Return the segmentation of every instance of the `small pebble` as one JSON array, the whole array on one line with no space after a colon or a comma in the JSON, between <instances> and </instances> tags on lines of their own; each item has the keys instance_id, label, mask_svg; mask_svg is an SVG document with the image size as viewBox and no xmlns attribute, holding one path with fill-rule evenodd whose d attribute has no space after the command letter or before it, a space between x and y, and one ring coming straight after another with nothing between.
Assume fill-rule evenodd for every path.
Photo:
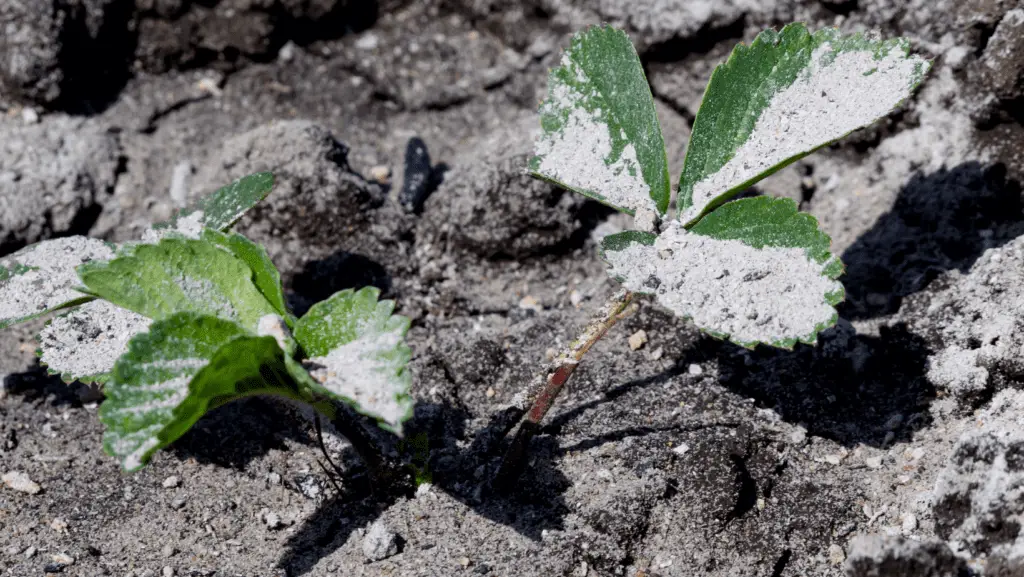
<instances>
[{"instance_id":1,"label":"small pebble","mask_svg":"<svg viewBox=\"0 0 1024 577\"><path fill-rule=\"evenodd\" d=\"M518 305L519 308L525 310L532 310L536 312L541 312L543 309L543 307L536 298L530 295L527 295L521 299Z\"/></svg>"},{"instance_id":2,"label":"small pebble","mask_svg":"<svg viewBox=\"0 0 1024 577\"><path fill-rule=\"evenodd\" d=\"M26 559L30 559L30 558L34 557L38 550L35 546L29 546L24 552L23 554Z\"/></svg>"},{"instance_id":3,"label":"small pebble","mask_svg":"<svg viewBox=\"0 0 1024 577\"><path fill-rule=\"evenodd\" d=\"M281 528L285 525L277 513L265 509L261 511L260 516L269 530L276 530Z\"/></svg>"},{"instance_id":4,"label":"small pebble","mask_svg":"<svg viewBox=\"0 0 1024 577\"><path fill-rule=\"evenodd\" d=\"M690 447L685 443L681 443L672 449L673 452L678 455L683 455L689 451Z\"/></svg>"},{"instance_id":5,"label":"small pebble","mask_svg":"<svg viewBox=\"0 0 1024 577\"><path fill-rule=\"evenodd\" d=\"M275 472L271 472L268 476L268 481L272 484L276 485L281 483L281 475Z\"/></svg>"},{"instance_id":6,"label":"small pebble","mask_svg":"<svg viewBox=\"0 0 1024 577\"><path fill-rule=\"evenodd\" d=\"M872 456L874 457L869 457L864 460L866 466L870 468L875 469L882 467L882 457L878 456Z\"/></svg>"},{"instance_id":7,"label":"small pebble","mask_svg":"<svg viewBox=\"0 0 1024 577\"><path fill-rule=\"evenodd\" d=\"M33 495L40 493L42 489L40 485L32 481L26 473L18 471L13 471L4 474L2 478L3 483L8 487L16 491Z\"/></svg>"},{"instance_id":8,"label":"small pebble","mask_svg":"<svg viewBox=\"0 0 1024 577\"><path fill-rule=\"evenodd\" d=\"M914 531L918 527L918 522L916 516L912 513L906 513L903 517L901 528L904 533L909 533Z\"/></svg>"},{"instance_id":9,"label":"small pebble","mask_svg":"<svg viewBox=\"0 0 1024 577\"><path fill-rule=\"evenodd\" d=\"M829 546L828 554L830 562L834 565L839 565L843 563L846 557L845 552L842 547L836 544L834 544Z\"/></svg>"},{"instance_id":10,"label":"small pebble","mask_svg":"<svg viewBox=\"0 0 1024 577\"><path fill-rule=\"evenodd\" d=\"M50 527L55 531L59 533L66 533L68 525L67 522L60 518L56 518L50 523Z\"/></svg>"},{"instance_id":11,"label":"small pebble","mask_svg":"<svg viewBox=\"0 0 1024 577\"><path fill-rule=\"evenodd\" d=\"M166 558L172 557L176 552L175 548L170 544L164 546L161 550L161 555Z\"/></svg>"},{"instance_id":12,"label":"small pebble","mask_svg":"<svg viewBox=\"0 0 1024 577\"><path fill-rule=\"evenodd\" d=\"M362 542L362 551L365 557L371 561L379 561L392 556L398 553L398 536L382 521L378 520L371 525L365 535Z\"/></svg>"},{"instance_id":13,"label":"small pebble","mask_svg":"<svg viewBox=\"0 0 1024 577\"><path fill-rule=\"evenodd\" d=\"M75 558L65 553L58 553L51 556L51 560L56 564L63 566L69 566L75 563Z\"/></svg>"},{"instance_id":14,"label":"small pebble","mask_svg":"<svg viewBox=\"0 0 1024 577\"><path fill-rule=\"evenodd\" d=\"M167 488L168 489L177 487L180 485L180 481L179 477L175 476L170 476L165 479L162 483L163 488Z\"/></svg>"},{"instance_id":15,"label":"small pebble","mask_svg":"<svg viewBox=\"0 0 1024 577\"><path fill-rule=\"evenodd\" d=\"M650 352L649 355L650 360L655 361L660 360L664 355L664 351L663 347L658 347Z\"/></svg>"},{"instance_id":16,"label":"small pebble","mask_svg":"<svg viewBox=\"0 0 1024 577\"><path fill-rule=\"evenodd\" d=\"M36 110L30 107L22 108L22 118L25 124L34 124L39 122L39 115Z\"/></svg>"},{"instance_id":17,"label":"small pebble","mask_svg":"<svg viewBox=\"0 0 1024 577\"><path fill-rule=\"evenodd\" d=\"M469 566L471 562L471 560L467 557L461 557L458 562L461 566L465 568Z\"/></svg>"},{"instance_id":18,"label":"small pebble","mask_svg":"<svg viewBox=\"0 0 1024 577\"><path fill-rule=\"evenodd\" d=\"M391 181L392 171L387 165L377 165L370 168L369 173L373 180L381 184L387 184Z\"/></svg>"},{"instance_id":19,"label":"small pebble","mask_svg":"<svg viewBox=\"0 0 1024 577\"><path fill-rule=\"evenodd\" d=\"M165 566L162 570L162 576L165 577L174 577L175 573L174 569L173 568L169 566Z\"/></svg>"},{"instance_id":20,"label":"small pebble","mask_svg":"<svg viewBox=\"0 0 1024 577\"><path fill-rule=\"evenodd\" d=\"M485 393L486 397L489 398L493 398L496 394L495 389L494 391L493 387L488 387L488 388Z\"/></svg>"},{"instance_id":21,"label":"small pebble","mask_svg":"<svg viewBox=\"0 0 1024 577\"><path fill-rule=\"evenodd\" d=\"M648 342L648 338L646 332L643 330L639 330L628 338L628 342L631 349L635 351L641 348Z\"/></svg>"},{"instance_id":22,"label":"small pebble","mask_svg":"<svg viewBox=\"0 0 1024 577\"><path fill-rule=\"evenodd\" d=\"M573 307L579 308L583 300L583 296L579 291L575 289L569 292L569 300Z\"/></svg>"},{"instance_id":23,"label":"small pebble","mask_svg":"<svg viewBox=\"0 0 1024 577\"><path fill-rule=\"evenodd\" d=\"M690 364L688 367L688 372L690 375L697 376L703 374L703 368L698 364Z\"/></svg>"},{"instance_id":24,"label":"small pebble","mask_svg":"<svg viewBox=\"0 0 1024 577\"><path fill-rule=\"evenodd\" d=\"M378 37L372 33L366 33L354 43L356 47L362 50L372 50L376 49L379 43Z\"/></svg>"},{"instance_id":25,"label":"small pebble","mask_svg":"<svg viewBox=\"0 0 1024 577\"><path fill-rule=\"evenodd\" d=\"M281 48L278 53L278 60L282 62L289 62L294 59L296 46L293 41L287 41Z\"/></svg>"},{"instance_id":26,"label":"small pebble","mask_svg":"<svg viewBox=\"0 0 1024 577\"><path fill-rule=\"evenodd\" d=\"M824 460L828 463L832 465L839 465L843 458L839 455L834 454L830 454L825 456Z\"/></svg>"},{"instance_id":27,"label":"small pebble","mask_svg":"<svg viewBox=\"0 0 1024 577\"><path fill-rule=\"evenodd\" d=\"M187 502L181 498L177 498L170 503L170 507L174 510L178 510L184 507Z\"/></svg>"}]
</instances>

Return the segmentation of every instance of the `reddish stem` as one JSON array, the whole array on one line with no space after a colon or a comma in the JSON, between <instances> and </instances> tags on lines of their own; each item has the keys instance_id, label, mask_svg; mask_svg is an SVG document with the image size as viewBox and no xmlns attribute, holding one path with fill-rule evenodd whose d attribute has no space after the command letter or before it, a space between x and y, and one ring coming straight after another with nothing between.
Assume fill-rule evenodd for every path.
<instances>
[{"instance_id":1,"label":"reddish stem","mask_svg":"<svg viewBox=\"0 0 1024 577\"><path fill-rule=\"evenodd\" d=\"M506 488L511 486L521 474L524 467L526 450L530 441L539 430L541 423L583 357L597 341L601 339L616 322L631 312L634 294L627 291L622 291L613 296L601 312L584 329L580 335L555 361L539 389L530 395L531 405L511 444L504 457L494 483L497 488Z\"/></svg>"}]
</instances>

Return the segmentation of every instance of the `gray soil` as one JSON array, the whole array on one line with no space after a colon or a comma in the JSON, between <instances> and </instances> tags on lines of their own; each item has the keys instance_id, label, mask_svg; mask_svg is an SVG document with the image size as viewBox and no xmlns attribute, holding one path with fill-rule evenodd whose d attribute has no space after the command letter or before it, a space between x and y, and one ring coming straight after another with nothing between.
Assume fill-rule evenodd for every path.
<instances>
[{"instance_id":1,"label":"gray soil","mask_svg":"<svg viewBox=\"0 0 1024 577\"><path fill-rule=\"evenodd\" d=\"M404 442L378 435L396 456L430 466L431 485L367 485L365 469L344 439L330 433L327 447L345 475L326 474L305 413L269 399L253 399L218 409L138 475L125 476L101 449L97 390L45 376L33 354L40 321L0 333L0 476L0 575L356 576L399 575L813 577L817 576L1024 576L1024 288L1024 218L1020 184L1024 170L1024 4L1010 0L691 0L427 0L79 0L75 2L1 1L0 14L0 256L43 238L79 233L115 241L133 238L194 196L249 172L272 169L280 180L274 195L237 227L269 247L298 313L342 288L376 285L410 318L416 409ZM631 224L600 205L522 176L546 76L573 29L605 20L628 29L647 68L676 176L706 77L734 43L794 20L911 37L915 51L936 61L928 82L898 113L758 184L758 191L793 198L818 217L847 266L840 323L810 348L748 351L703 335L648 302L591 350L531 447L529 467L509 495L483 490L502 453L503 410L543 363L615 289L597 255L595 239ZM626 339L643 328L649 342L633 351Z\"/></svg>"}]
</instances>

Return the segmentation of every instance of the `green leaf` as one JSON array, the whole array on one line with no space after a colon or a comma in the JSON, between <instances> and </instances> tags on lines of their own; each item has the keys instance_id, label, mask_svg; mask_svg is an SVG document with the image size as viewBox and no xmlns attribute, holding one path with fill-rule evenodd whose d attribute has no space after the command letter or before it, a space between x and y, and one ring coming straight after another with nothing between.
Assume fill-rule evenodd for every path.
<instances>
[{"instance_id":1,"label":"green leaf","mask_svg":"<svg viewBox=\"0 0 1024 577\"><path fill-rule=\"evenodd\" d=\"M670 184L664 143L652 96L639 59L627 35L619 30L604 25L575 34L558 67L550 72L547 98L540 108L543 133L536 143L536 153L529 165L532 174L600 201L631 215L638 209L649 209L663 216L669 204Z\"/></svg>"},{"instance_id":2,"label":"green leaf","mask_svg":"<svg viewBox=\"0 0 1024 577\"><path fill-rule=\"evenodd\" d=\"M653 233L641 231L626 231L605 236L601 242L601 251L619 251L624 249L634 243L638 243L649 246L654 244L658 236Z\"/></svg>"},{"instance_id":3,"label":"green leaf","mask_svg":"<svg viewBox=\"0 0 1024 577\"><path fill-rule=\"evenodd\" d=\"M742 190L798 159L886 116L912 93L931 65L927 60L909 55L908 39L877 40L862 34L844 36L831 27L811 34L802 24L790 24L778 32L767 30L758 35L750 47L738 44L727 61L714 70L694 123L681 178L678 203L683 223L691 224Z\"/></svg>"},{"instance_id":4,"label":"green leaf","mask_svg":"<svg viewBox=\"0 0 1024 577\"><path fill-rule=\"evenodd\" d=\"M755 248L771 247L804 249L806 256L819 264L828 265L822 272L831 279L838 279L844 271L842 262L830 253L831 239L827 234L819 229L816 219L808 213L799 212L797 203L790 199L759 196L726 203L709 214L689 230L694 233L722 240L737 240ZM841 297L832 304L841 302Z\"/></svg>"},{"instance_id":5,"label":"green leaf","mask_svg":"<svg viewBox=\"0 0 1024 577\"><path fill-rule=\"evenodd\" d=\"M116 364L112 378L105 387L106 400L100 408L100 418L106 428L103 438L104 447L108 453L120 459L125 470L134 471L142 467L156 451L175 441L209 410L241 397L259 394L271 394L297 399L304 398L285 368L285 356L273 337L255 337L235 322L191 313L180 313L152 324L148 332L137 336L129 342L128 351Z\"/></svg>"},{"instance_id":6,"label":"green leaf","mask_svg":"<svg viewBox=\"0 0 1024 577\"><path fill-rule=\"evenodd\" d=\"M350 289L338 292L328 299L316 304L297 322L294 335L308 358L303 364L319 385L319 390L350 404L359 412L377 418L383 428L401 434L403 422L411 416L413 401L410 395L411 375L406 366L411 357L411 351L403 341L410 324L409 318L392 314L395 304L391 301L378 301L379 289L368 287L355 292Z\"/></svg>"},{"instance_id":7,"label":"green leaf","mask_svg":"<svg viewBox=\"0 0 1024 577\"><path fill-rule=\"evenodd\" d=\"M657 239L657 235L653 233L640 231L625 231L618 233L609 235L603 238L600 245L599 252L602 259L610 263L609 253L614 253L628 250L631 246L635 244L641 247L648 247L653 246ZM655 287L651 286L637 285L639 286L633 290L642 294L652 294ZM616 275L610 271L611 277L620 282L626 282L625 278ZM638 250L645 250L641 248Z\"/></svg>"},{"instance_id":8,"label":"green leaf","mask_svg":"<svg viewBox=\"0 0 1024 577\"><path fill-rule=\"evenodd\" d=\"M631 290L655 294L659 303L681 316L692 319L697 326L715 336L748 347L761 343L789 349L798 342L814 344L817 333L833 325L838 318L834 307L844 298L843 286L836 280L843 271L842 262L829 252L830 238L819 230L813 217L799 212L793 200L756 197L729 202L708 215L689 231L674 221L651 246L636 241L621 250L605 253L611 267L609 273Z\"/></svg>"},{"instance_id":9,"label":"green leaf","mask_svg":"<svg viewBox=\"0 0 1024 577\"><path fill-rule=\"evenodd\" d=\"M168 222L155 224L144 236L145 241L154 242L172 232L191 238L199 238L203 227L222 231L226 231L250 209L269 195L273 188L274 178L270 172L264 172L246 176L202 198L191 207L180 211Z\"/></svg>"},{"instance_id":10,"label":"green leaf","mask_svg":"<svg viewBox=\"0 0 1024 577\"><path fill-rule=\"evenodd\" d=\"M157 244L138 245L112 261L100 263L88 263L79 267L79 274L89 293L155 320L165 318L177 312L189 311L237 321L247 329L255 331L261 317L276 314L273 306L264 298L253 282L253 272L246 263L211 242L179 238L165 238Z\"/></svg>"},{"instance_id":11,"label":"green leaf","mask_svg":"<svg viewBox=\"0 0 1024 577\"><path fill-rule=\"evenodd\" d=\"M54 318L43 328L38 336L41 354L40 362L47 367L49 372L59 374L65 382L80 381L84 383L103 383L107 382L118 358L127 350L128 342L135 336L146 331L151 323L150 319L102 300L94 300Z\"/></svg>"},{"instance_id":12,"label":"green leaf","mask_svg":"<svg viewBox=\"0 0 1024 577\"><path fill-rule=\"evenodd\" d=\"M78 236L41 241L0 259L0 329L28 320L58 309L89 301L93 298L74 289L79 281L74 270L80 264L92 261L113 258L114 251L111 245L99 240Z\"/></svg>"},{"instance_id":13,"label":"green leaf","mask_svg":"<svg viewBox=\"0 0 1024 577\"><path fill-rule=\"evenodd\" d=\"M201 239L219 245L247 264L253 272L252 279L254 284L267 301L273 306L277 314L287 319L290 326L294 324L294 318L291 314L286 304L280 274L269 257L265 248L241 235L235 234L228 235L212 229L204 229Z\"/></svg>"}]
</instances>

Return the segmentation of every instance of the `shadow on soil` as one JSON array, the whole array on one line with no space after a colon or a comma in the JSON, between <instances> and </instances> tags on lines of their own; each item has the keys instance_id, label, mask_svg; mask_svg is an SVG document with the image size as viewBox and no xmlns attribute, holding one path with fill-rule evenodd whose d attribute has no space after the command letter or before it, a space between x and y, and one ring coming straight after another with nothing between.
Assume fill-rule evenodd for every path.
<instances>
[{"instance_id":1,"label":"shadow on soil","mask_svg":"<svg viewBox=\"0 0 1024 577\"><path fill-rule=\"evenodd\" d=\"M469 447L460 448L456 440L466 438L466 426L469 416L465 410L447 403L418 405L406 432L406 439L427 439L430 445L417 449L426 455L433 485L473 508L475 512L497 523L504 524L533 539L539 540L543 530L562 529L562 520L569 509L561 496L569 487L568 479L553 465L553 458L558 452L556 441L550 437L539 439L532 446L534 461L520 485L508 495L487 495L483 485L500 451L505 432L516 422L512 415L500 413L493 416L487 426L476 432ZM320 560L342 546L356 530L367 527L385 510L400 499L412 497L416 489L408 482L373 493L366 483L354 483L324 504L289 540L278 567L295 576L308 574ZM397 449L408 453L410 448L399 441Z\"/></svg>"},{"instance_id":2,"label":"shadow on soil","mask_svg":"<svg viewBox=\"0 0 1024 577\"><path fill-rule=\"evenodd\" d=\"M841 256L848 269L841 280L846 287L847 299L839 312L846 319L866 319L896 313L904 297L920 290L944 271L955 269L965 272L985 250L999 246L1024 233L1020 183L1009 179L1004 165L986 166L969 161L947 170L942 170L926 175L915 175L901 190L891 211L883 216Z\"/></svg>"}]
</instances>

